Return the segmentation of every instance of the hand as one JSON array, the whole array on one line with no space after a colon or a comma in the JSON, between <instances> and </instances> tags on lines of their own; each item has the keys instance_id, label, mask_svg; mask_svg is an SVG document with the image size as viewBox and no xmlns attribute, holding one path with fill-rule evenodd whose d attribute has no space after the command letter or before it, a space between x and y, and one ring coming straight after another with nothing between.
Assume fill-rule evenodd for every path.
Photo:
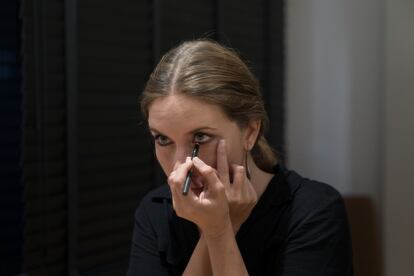
<instances>
[{"instance_id":1,"label":"hand","mask_svg":"<svg viewBox=\"0 0 414 276\"><path fill-rule=\"evenodd\" d=\"M192 160L188 157L186 162L176 166L175 170L168 176L168 183L172 192L173 202L173 207L178 216L194 222L201 230L204 236L209 237L218 237L231 223L228 204L225 189L223 184L220 180L214 168L210 167L197 157ZM182 194L182 186L186 177L188 172L193 167L193 173L198 175L202 179L204 186L201 192L197 195L191 188L186 196Z\"/></svg>"},{"instance_id":2,"label":"hand","mask_svg":"<svg viewBox=\"0 0 414 276\"><path fill-rule=\"evenodd\" d=\"M221 140L218 145L217 150L217 169L219 178L224 185L225 191L229 206L231 219L234 232L236 233L244 222L245 222L257 202L257 195L249 179L247 178L245 169L242 165L233 164L232 167L233 182L230 184L229 169L226 150L225 141Z\"/></svg>"}]
</instances>

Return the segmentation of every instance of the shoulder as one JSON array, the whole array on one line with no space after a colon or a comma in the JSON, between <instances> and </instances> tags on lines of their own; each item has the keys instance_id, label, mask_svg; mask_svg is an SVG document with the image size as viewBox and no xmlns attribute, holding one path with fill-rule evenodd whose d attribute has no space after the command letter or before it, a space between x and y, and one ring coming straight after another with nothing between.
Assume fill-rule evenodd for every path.
<instances>
[{"instance_id":1,"label":"shoulder","mask_svg":"<svg viewBox=\"0 0 414 276\"><path fill-rule=\"evenodd\" d=\"M148 192L143 198L141 202L142 203L147 204L151 202L156 202L161 201L164 199L171 199L171 193L169 188L168 185L162 185Z\"/></svg>"},{"instance_id":2,"label":"shoulder","mask_svg":"<svg viewBox=\"0 0 414 276\"><path fill-rule=\"evenodd\" d=\"M303 221L317 218L321 219L340 220L347 221L347 218L344 201L340 193L330 185L304 177L292 170L285 170L284 172L286 181L290 189L291 207L292 214L298 219Z\"/></svg>"},{"instance_id":3,"label":"shoulder","mask_svg":"<svg viewBox=\"0 0 414 276\"><path fill-rule=\"evenodd\" d=\"M297 198L302 199L302 203L306 203L318 205L329 204L328 202L336 201L342 198L339 192L335 188L328 184L315 180L310 179L302 176L293 170L290 170L285 173L286 177L286 180L290 186L294 188L294 197Z\"/></svg>"},{"instance_id":4,"label":"shoulder","mask_svg":"<svg viewBox=\"0 0 414 276\"><path fill-rule=\"evenodd\" d=\"M171 203L171 195L169 187L167 185L163 185L149 192L142 198L142 199L139 205L136 210L135 215L135 219L143 219L143 217L150 219L158 217L162 214L165 214L165 208L170 209Z\"/></svg>"},{"instance_id":5,"label":"shoulder","mask_svg":"<svg viewBox=\"0 0 414 276\"><path fill-rule=\"evenodd\" d=\"M284 185L288 191L289 196L284 209L283 223L280 227L279 233L283 233L286 248L283 252L284 256L284 261L281 265L288 275L290 270L294 274L331 275L352 275L352 245L350 232L344 202L339 192L330 185L304 177L292 170L283 169L283 181ZM298 266L293 266L290 264L301 264Z\"/></svg>"}]
</instances>

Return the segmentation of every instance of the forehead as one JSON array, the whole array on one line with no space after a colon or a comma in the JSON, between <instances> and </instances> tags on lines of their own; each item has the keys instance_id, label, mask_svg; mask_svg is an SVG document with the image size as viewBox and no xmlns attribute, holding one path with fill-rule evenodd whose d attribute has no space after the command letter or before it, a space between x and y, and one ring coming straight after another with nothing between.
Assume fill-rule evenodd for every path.
<instances>
[{"instance_id":1,"label":"forehead","mask_svg":"<svg viewBox=\"0 0 414 276\"><path fill-rule=\"evenodd\" d=\"M189 130L201 127L219 127L226 123L230 123L230 121L220 107L216 105L189 96L173 94L168 96L159 98L157 99L150 105L148 115L148 122L150 127L162 131L178 129L189 129Z\"/></svg>"}]
</instances>

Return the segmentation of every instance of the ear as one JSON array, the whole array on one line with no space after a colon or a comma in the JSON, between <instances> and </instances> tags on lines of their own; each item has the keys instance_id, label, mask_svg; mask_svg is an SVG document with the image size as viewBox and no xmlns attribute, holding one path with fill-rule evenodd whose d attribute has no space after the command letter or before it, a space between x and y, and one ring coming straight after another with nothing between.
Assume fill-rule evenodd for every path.
<instances>
[{"instance_id":1,"label":"ear","mask_svg":"<svg viewBox=\"0 0 414 276\"><path fill-rule=\"evenodd\" d=\"M259 134L261 125L261 121L259 120L251 120L247 125L245 128L244 133L244 146L245 150L250 151L253 147L256 141Z\"/></svg>"}]
</instances>

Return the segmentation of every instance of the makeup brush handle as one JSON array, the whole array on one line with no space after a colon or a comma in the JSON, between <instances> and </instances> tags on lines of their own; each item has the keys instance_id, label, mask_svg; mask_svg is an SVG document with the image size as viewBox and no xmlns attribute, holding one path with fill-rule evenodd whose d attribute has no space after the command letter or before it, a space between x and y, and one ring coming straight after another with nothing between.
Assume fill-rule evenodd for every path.
<instances>
[{"instance_id":1,"label":"makeup brush handle","mask_svg":"<svg viewBox=\"0 0 414 276\"><path fill-rule=\"evenodd\" d=\"M182 193L183 195L187 195L188 194L191 182L192 172L192 171L191 169L188 173L184 183Z\"/></svg>"}]
</instances>

